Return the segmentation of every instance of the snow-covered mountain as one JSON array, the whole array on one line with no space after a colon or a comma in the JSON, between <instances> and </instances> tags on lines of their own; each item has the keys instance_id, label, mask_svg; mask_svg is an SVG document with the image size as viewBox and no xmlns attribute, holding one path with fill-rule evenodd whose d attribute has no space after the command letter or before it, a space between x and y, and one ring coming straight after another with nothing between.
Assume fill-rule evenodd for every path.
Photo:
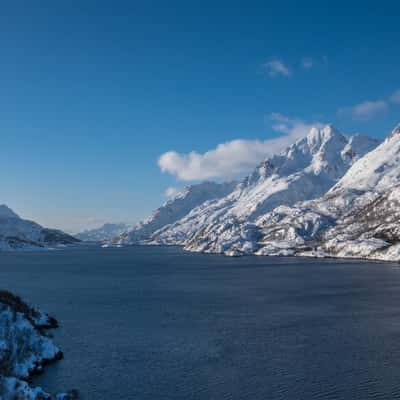
<instances>
[{"instance_id":1,"label":"snow-covered mountain","mask_svg":"<svg viewBox=\"0 0 400 400\"><path fill-rule=\"evenodd\" d=\"M307 136L299 140L281 153L265 160L227 196L201 205L173 224L165 226L152 235L151 242L163 244L180 244L190 251L222 252L239 251L252 253L257 250L260 231L256 223L262 216L281 205L291 206L300 201L316 198L324 194L345 174L349 167L367 152L377 146L378 141L361 135L346 137L330 124L320 129L313 127Z\"/></svg>"},{"instance_id":2,"label":"snow-covered mountain","mask_svg":"<svg viewBox=\"0 0 400 400\"><path fill-rule=\"evenodd\" d=\"M109 241L127 231L131 228L130 225L123 223L107 223L98 228L85 230L74 236L81 241L92 242L104 242Z\"/></svg>"},{"instance_id":3,"label":"snow-covered mountain","mask_svg":"<svg viewBox=\"0 0 400 400\"><path fill-rule=\"evenodd\" d=\"M349 257L394 260L400 260L400 230L398 226L400 215L400 126L398 126L383 143L355 163L338 183L323 196L317 199L296 204L292 207L280 206L260 218L255 224L258 233L256 254L267 255L303 255ZM227 250L233 254L243 250L239 248L231 247Z\"/></svg>"},{"instance_id":4,"label":"snow-covered mountain","mask_svg":"<svg viewBox=\"0 0 400 400\"><path fill-rule=\"evenodd\" d=\"M200 184L189 186L152 213L149 217L115 239L114 242L121 244L129 244L140 243L149 239L154 232L165 226L173 223L183 217L194 208L208 201L224 197L234 189L236 184L235 182L221 183L205 182Z\"/></svg>"},{"instance_id":5,"label":"snow-covered mountain","mask_svg":"<svg viewBox=\"0 0 400 400\"><path fill-rule=\"evenodd\" d=\"M362 136L346 137L329 125L321 129L313 128L307 137L298 141L283 152L262 162L255 171L240 183L227 195L208 200L192 208L182 217L163 225L149 234L143 242L158 244L179 244L191 251L223 253L229 255L251 254L264 255L290 255L351 257L390 260L400 260L400 125L382 142Z\"/></svg>"},{"instance_id":6,"label":"snow-covered mountain","mask_svg":"<svg viewBox=\"0 0 400 400\"><path fill-rule=\"evenodd\" d=\"M345 257L366 257L375 259L400 260L400 231L399 227L400 215L400 125L398 125L381 145L369 153L353 166L338 184L331 190L331 195L341 198L349 198L352 193L356 193L357 200L351 203L351 207L345 207L335 225L323 234L321 246L322 250L334 255Z\"/></svg>"},{"instance_id":7,"label":"snow-covered mountain","mask_svg":"<svg viewBox=\"0 0 400 400\"><path fill-rule=\"evenodd\" d=\"M79 241L79 240L59 230L45 228L34 222L20 218L15 212L5 205L0 205L0 250L17 250L39 248L50 246L55 246L60 245L71 244Z\"/></svg>"}]
</instances>

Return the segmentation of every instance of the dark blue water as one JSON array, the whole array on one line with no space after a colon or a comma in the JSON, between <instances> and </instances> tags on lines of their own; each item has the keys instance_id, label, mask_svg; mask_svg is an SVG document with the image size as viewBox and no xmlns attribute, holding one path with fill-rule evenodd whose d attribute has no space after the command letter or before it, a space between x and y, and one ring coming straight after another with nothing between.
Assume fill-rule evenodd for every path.
<instances>
[{"instance_id":1,"label":"dark blue water","mask_svg":"<svg viewBox=\"0 0 400 400\"><path fill-rule=\"evenodd\" d=\"M248 257L235 259L218 256L185 253L176 248L135 247L122 249L81 249L41 253L0 254L0 281L2 287L15 291L57 317L63 326L55 332L55 340L65 353L65 360L46 368L46 373L35 381L50 391L78 388L83 399L97 400L128 399L148 400L233 399L243 400L354 399L400 399L400 269L394 264L366 263L346 261Z\"/></svg>"}]
</instances>

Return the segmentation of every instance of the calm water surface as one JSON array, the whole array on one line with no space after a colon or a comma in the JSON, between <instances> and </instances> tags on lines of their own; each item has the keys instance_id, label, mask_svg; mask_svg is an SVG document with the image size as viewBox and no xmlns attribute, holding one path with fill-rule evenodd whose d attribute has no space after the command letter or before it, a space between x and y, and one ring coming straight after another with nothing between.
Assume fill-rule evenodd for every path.
<instances>
[{"instance_id":1,"label":"calm water surface","mask_svg":"<svg viewBox=\"0 0 400 400\"><path fill-rule=\"evenodd\" d=\"M56 342L65 353L65 359L46 368L46 373L35 381L51 392L77 387L83 399L94 400L133 399L143 400L238 399L242 400L355 399L400 399L400 270L395 264L365 263L348 261L245 257L235 259L218 256L185 253L177 248L134 247L122 249L72 249L59 252L7 254L0 254L0 281L2 287L15 291L57 317L62 326L54 332Z\"/></svg>"}]
</instances>

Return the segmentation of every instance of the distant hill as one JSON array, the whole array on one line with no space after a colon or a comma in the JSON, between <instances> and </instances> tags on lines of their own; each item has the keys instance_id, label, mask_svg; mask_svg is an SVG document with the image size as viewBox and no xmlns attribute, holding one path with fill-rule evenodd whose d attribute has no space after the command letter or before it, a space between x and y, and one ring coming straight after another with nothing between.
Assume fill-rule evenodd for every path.
<instances>
[{"instance_id":1,"label":"distant hill","mask_svg":"<svg viewBox=\"0 0 400 400\"><path fill-rule=\"evenodd\" d=\"M5 205L0 205L0 250L25 250L72 244L80 241L76 238L59 230L45 228L34 222L20 218L15 212Z\"/></svg>"}]
</instances>

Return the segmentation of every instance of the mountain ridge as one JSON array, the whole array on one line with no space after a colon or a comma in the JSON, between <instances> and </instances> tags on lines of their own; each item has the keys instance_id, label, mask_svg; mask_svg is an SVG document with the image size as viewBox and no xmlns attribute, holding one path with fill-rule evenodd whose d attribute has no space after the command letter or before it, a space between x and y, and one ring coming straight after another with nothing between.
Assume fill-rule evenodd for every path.
<instances>
[{"instance_id":1,"label":"mountain ridge","mask_svg":"<svg viewBox=\"0 0 400 400\"><path fill-rule=\"evenodd\" d=\"M67 234L60 230L46 228L32 221L23 219L16 214L12 209L5 205L0 205L0 250L24 250L39 249L54 246L73 244L79 242L79 240L70 235Z\"/></svg>"},{"instance_id":2,"label":"mountain ridge","mask_svg":"<svg viewBox=\"0 0 400 400\"><path fill-rule=\"evenodd\" d=\"M173 198L169 200L156 210L147 218L137 224L131 229L123 233L113 240L114 243L123 244L128 244L139 243L150 238L153 233L159 229L174 222L182 217L199 205L211 200L225 196L231 192L236 185L236 182L216 183L207 181L202 183L186 187Z\"/></svg>"},{"instance_id":3,"label":"mountain ridge","mask_svg":"<svg viewBox=\"0 0 400 400\"><path fill-rule=\"evenodd\" d=\"M85 242L105 242L113 239L119 235L125 232L131 228L131 225L124 223L106 223L101 226L97 228L83 230L75 235L76 238Z\"/></svg>"},{"instance_id":4,"label":"mountain ridge","mask_svg":"<svg viewBox=\"0 0 400 400\"><path fill-rule=\"evenodd\" d=\"M225 235L230 236L230 240L243 242L247 251L254 252L253 235L257 235L254 225L259 217L279 206L292 205L298 202L318 197L328 191L356 160L378 144L377 140L358 135L349 137L343 135L330 124L322 128L312 128L307 136L298 140L284 151L265 160L226 197L194 209L187 215L170 226L166 226L152 235L151 242L155 244L179 244L192 251L225 252L232 244L221 244ZM248 234L251 240L246 240ZM232 234L227 233L231 230Z\"/></svg>"}]
</instances>

